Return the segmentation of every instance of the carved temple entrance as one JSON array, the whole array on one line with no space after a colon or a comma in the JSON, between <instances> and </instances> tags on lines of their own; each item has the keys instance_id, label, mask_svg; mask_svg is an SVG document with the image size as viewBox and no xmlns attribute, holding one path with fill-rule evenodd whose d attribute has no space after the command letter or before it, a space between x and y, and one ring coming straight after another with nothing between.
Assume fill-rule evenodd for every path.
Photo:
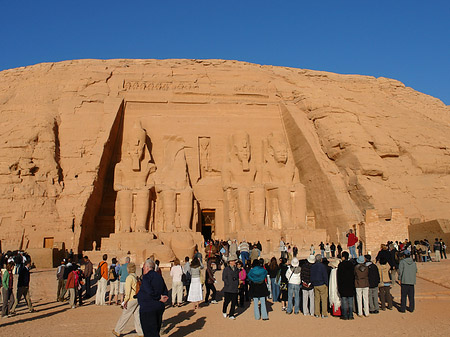
<instances>
[{"instance_id":1,"label":"carved temple entrance","mask_svg":"<svg viewBox=\"0 0 450 337\"><path fill-rule=\"evenodd\" d=\"M203 209L201 212L201 232L205 240L208 240L214 238L215 230L215 209Z\"/></svg>"}]
</instances>

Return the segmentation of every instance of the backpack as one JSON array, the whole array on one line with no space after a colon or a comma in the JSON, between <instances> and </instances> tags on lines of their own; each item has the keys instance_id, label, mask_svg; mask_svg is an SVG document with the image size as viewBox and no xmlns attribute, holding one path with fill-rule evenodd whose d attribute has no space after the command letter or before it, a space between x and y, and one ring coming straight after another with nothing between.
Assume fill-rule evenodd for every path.
<instances>
[{"instance_id":1,"label":"backpack","mask_svg":"<svg viewBox=\"0 0 450 337\"><path fill-rule=\"evenodd\" d=\"M108 280L112 281L116 281L117 279L117 274L115 270L115 266L111 266L109 270L109 273Z\"/></svg>"},{"instance_id":2,"label":"backpack","mask_svg":"<svg viewBox=\"0 0 450 337\"><path fill-rule=\"evenodd\" d=\"M142 282L141 277L136 277L136 286L134 298L137 298L137 294L139 293Z\"/></svg>"},{"instance_id":3,"label":"backpack","mask_svg":"<svg viewBox=\"0 0 450 337\"><path fill-rule=\"evenodd\" d=\"M102 277L101 268L105 262L104 262L100 264L99 265L95 273L94 278L95 280L99 281Z\"/></svg>"}]
</instances>

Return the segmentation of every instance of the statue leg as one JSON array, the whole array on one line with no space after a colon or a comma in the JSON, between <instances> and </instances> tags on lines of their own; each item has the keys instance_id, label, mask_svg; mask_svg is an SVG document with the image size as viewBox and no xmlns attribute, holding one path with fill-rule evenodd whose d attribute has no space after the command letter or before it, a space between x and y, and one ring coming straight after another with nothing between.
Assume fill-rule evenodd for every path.
<instances>
[{"instance_id":1,"label":"statue leg","mask_svg":"<svg viewBox=\"0 0 450 337\"><path fill-rule=\"evenodd\" d=\"M149 197L150 193L149 190L141 190L143 191L138 191L136 198L135 212L136 214L136 232L145 232L147 231L146 226L148 216L149 206Z\"/></svg>"},{"instance_id":2,"label":"statue leg","mask_svg":"<svg viewBox=\"0 0 450 337\"><path fill-rule=\"evenodd\" d=\"M117 193L118 202L120 218L121 226L121 232L130 232L131 227L132 205L132 192L128 190L122 190Z\"/></svg>"},{"instance_id":3,"label":"statue leg","mask_svg":"<svg viewBox=\"0 0 450 337\"><path fill-rule=\"evenodd\" d=\"M190 229L193 205L193 194L191 189L190 188L184 190L180 192L179 205L178 209L179 209L181 228L184 231L189 231Z\"/></svg>"},{"instance_id":4,"label":"statue leg","mask_svg":"<svg viewBox=\"0 0 450 337\"><path fill-rule=\"evenodd\" d=\"M291 229L292 227L292 223L293 223L291 215L291 194L290 189L289 189L285 187L278 187L277 191L278 205L279 210L281 219L281 228L286 229Z\"/></svg>"},{"instance_id":5,"label":"statue leg","mask_svg":"<svg viewBox=\"0 0 450 337\"><path fill-rule=\"evenodd\" d=\"M176 193L172 190L166 190L161 192L162 201L163 205L164 221L164 228L166 232L173 232L175 228L175 224L176 198Z\"/></svg>"},{"instance_id":6,"label":"statue leg","mask_svg":"<svg viewBox=\"0 0 450 337\"><path fill-rule=\"evenodd\" d=\"M254 212L256 225L259 229L264 227L265 213L266 208L265 207L265 197L264 188L255 188L253 194L254 192Z\"/></svg>"},{"instance_id":7,"label":"statue leg","mask_svg":"<svg viewBox=\"0 0 450 337\"><path fill-rule=\"evenodd\" d=\"M302 184L296 184L295 187L294 205L295 223L297 228L306 228L306 216L307 212L306 199L306 190L304 185Z\"/></svg>"},{"instance_id":8,"label":"statue leg","mask_svg":"<svg viewBox=\"0 0 450 337\"><path fill-rule=\"evenodd\" d=\"M249 190L245 188L239 188L237 191L237 205L240 222L240 230L250 229L250 209Z\"/></svg>"}]
</instances>

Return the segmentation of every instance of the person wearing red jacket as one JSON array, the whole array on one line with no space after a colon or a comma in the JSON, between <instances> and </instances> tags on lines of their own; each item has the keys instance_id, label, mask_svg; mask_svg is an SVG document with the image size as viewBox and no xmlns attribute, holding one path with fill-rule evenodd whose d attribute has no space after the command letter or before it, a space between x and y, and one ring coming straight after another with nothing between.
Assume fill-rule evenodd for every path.
<instances>
[{"instance_id":1,"label":"person wearing red jacket","mask_svg":"<svg viewBox=\"0 0 450 337\"><path fill-rule=\"evenodd\" d=\"M348 247L351 258L356 259L357 257L356 251L356 247L355 246L358 241L358 239L356 235L354 234L352 229L350 229L346 236L347 236L348 239L347 246Z\"/></svg>"}]
</instances>

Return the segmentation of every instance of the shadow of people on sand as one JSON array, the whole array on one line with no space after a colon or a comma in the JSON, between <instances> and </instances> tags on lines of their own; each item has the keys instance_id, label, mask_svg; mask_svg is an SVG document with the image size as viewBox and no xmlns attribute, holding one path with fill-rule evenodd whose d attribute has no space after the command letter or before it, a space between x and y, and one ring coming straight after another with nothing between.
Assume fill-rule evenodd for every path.
<instances>
[{"instance_id":1,"label":"shadow of people on sand","mask_svg":"<svg viewBox=\"0 0 450 337\"><path fill-rule=\"evenodd\" d=\"M189 319L194 316L195 312L194 310L190 310L188 311L182 311L177 314L177 315L170 318L166 320L164 320L163 324L162 333L167 334L173 329L180 323Z\"/></svg>"},{"instance_id":2,"label":"shadow of people on sand","mask_svg":"<svg viewBox=\"0 0 450 337\"><path fill-rule=\"evenodd\" d=\"M206 322L206 317L200 317L195 321L185 326L178 326L176 331L169 335L169 337L181 337L186 336L192 333L202 329Z\"/></svg>"}]
</instances>

